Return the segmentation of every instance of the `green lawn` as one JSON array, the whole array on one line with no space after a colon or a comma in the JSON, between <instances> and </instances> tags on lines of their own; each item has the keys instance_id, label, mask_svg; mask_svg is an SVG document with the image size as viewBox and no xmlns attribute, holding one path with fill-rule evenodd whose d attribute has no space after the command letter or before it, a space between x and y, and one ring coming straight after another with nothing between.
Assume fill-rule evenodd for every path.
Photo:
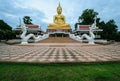
<instances>
[{"instance_id":1,"label":"green lawn","mask_svg":"<svg viewBox=\"0 0 120 81\"><path fill-rule=\"evenodd\" d=\"M120 62L114 63L108 63L86 64L35 64L19 63L8 63L0 62L0 81L120 81Z\"/></svg>"}]
</instances>

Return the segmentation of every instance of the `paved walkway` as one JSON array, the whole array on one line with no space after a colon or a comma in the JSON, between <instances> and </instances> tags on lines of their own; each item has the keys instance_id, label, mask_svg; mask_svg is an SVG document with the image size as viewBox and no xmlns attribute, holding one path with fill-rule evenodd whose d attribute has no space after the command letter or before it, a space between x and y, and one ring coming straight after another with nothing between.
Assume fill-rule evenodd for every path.
<instances>
[{"instance_id":1,"label":"paved walkway","mask_svg":"<svg viewBox=\"0 0 120 81\"><path fill-rule=\"evenodd\" d=\"M90 45L82 43L53 43L33 43L35 44L23 45L7 45L1 44L0 47L0 61L4 61L19 62L31 62L48 63L60 63L77 62L95 62L112 61L120 61L120 43L117 43L109 45Z\"/></svg>"}]
</instances>

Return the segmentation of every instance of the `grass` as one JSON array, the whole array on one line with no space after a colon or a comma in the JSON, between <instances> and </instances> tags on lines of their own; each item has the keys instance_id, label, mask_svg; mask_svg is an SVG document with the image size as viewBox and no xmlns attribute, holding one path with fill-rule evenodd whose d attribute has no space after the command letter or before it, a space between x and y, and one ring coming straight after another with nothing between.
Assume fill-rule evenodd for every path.
<instances>
[{"instance_id":1,"label":"grass","mask_svg":"<svg viewBox=\"0 0 120 81\"><path fill-rule=\"evenodd\" d=\"M0 62L0 81L120 81L120 62L116 63L104 63L88 64L39 64L17 63L10 63Z\"/></svg>"}]
</instances>

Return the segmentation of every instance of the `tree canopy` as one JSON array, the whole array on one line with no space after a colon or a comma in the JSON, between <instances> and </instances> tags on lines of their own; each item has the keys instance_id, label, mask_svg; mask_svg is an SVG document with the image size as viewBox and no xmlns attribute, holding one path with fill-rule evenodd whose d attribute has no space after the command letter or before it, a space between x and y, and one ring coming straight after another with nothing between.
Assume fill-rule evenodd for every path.
<instances>
[{"instance_id":1,"label":"tree canopy","mask_svg":"<svg viewBox=\"0 0 120 81\"><path fill-rule=\"evenodd\" d=\"M79 15L78 22L85 25L88 24L92 24L94 21L94 17L98 15L99 14L92 9L86 9L86 11L85 9L80 17Z\"/></svg>"},{"instance_id":2,"label":"tree canopy","mask_svg":"<svg viewBox=\"0 0 120 81\"><path fill-rule=\"evenodd\" d=\"M12 27L7 24L7 23L2 20L0 20L0 39L9 39L9 38L12 33Z\"/></svg>"},{"instance_id":3,"label":"tree canopy","mask_svg":"<svg viewBox=\"0 0 120 81\"><path fill-rule=\"evenodd\" d=\"M10 26L2 20L0 20L0 30L12 30L12 27Z\"/></svg>"},{"instance_id":4,"label":"tree canopy","mask_svg":"<svg viewBox=\"0 0 120 81\"><path fill-rule=\"evenodd\" d=\"M105 23L104 21L100 22L99 24L99 28L103 29L103 31L101 33L102 38L106 39L110 40L109 39L113 40L116 39L116 36L118 32L116 31L118 30L117 27L118 29L117 25L116 25L114 20L109 20L109 21Z\"/></svg>"},{"instance_id":5,"label":"tree canopy","mask_svg":"<svg viewBox=\"0 0 120 81\"><path fill-rule=\"evenodd\" d=\"M32 19L30 19L30 16L24 16L23 20L25 24L32 24L31 20L32 22Z\"/></svg>"}]
</instances>

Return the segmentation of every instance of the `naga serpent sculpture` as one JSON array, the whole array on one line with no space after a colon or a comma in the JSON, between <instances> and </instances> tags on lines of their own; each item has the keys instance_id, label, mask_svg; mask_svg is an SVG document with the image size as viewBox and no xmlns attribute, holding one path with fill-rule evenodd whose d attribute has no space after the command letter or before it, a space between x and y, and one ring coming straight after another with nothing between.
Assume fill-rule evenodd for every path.
<instances>
[{"instance_id":1,"label":"naga serpent sculpture","mask_svg":"<svg viewBox=\"0 0 120 81\"><path fill-rule=\"evenodd\" d=\"M94 37L95 39L94 31L92 30L97 29L96 25L96 21L97 17L95 17L94 23L89 27L90 31L89 29L89 35L85 34L84 34L81 36L76 36L73 34L69 34L70 38L74 39L78 41L82 42L85 37L87 39L89 44L94 44Z\"/></svg>"},{"instance_id":2,"label":"naga serpent sculpture","mask_svg":"<svg viewBox=\"0 0 120 81\"><path fill-rule=\"evenodd\" d=\"M94 44L94 38L95 38L94 31L93 30L98 28L96 27L96 19L98 18L96 16L94 22L89 29L91 29L89 30L89 35L86 34L84 34L81 36L81 39L86 38L88 41L89 44ZM90 36L89 36L90 35Z\"/></svg>"},{"instance_id":3,"label":"naga serpent sculpture","mask_svg":"<svg viewBox=\"0 0 120 81\"><path fill-rule=\"evenodd\" d=\"M27 29L25 28L27 28L25 24L20 24L21 29L22 27L22 32L21 36L20 36L22 40L21 43L22 44L28 44L28 39L32 38L35 39L36 39L35 35L34 34L30 34L26 35L27 31Z\"/></svg>"}]
</instances>

